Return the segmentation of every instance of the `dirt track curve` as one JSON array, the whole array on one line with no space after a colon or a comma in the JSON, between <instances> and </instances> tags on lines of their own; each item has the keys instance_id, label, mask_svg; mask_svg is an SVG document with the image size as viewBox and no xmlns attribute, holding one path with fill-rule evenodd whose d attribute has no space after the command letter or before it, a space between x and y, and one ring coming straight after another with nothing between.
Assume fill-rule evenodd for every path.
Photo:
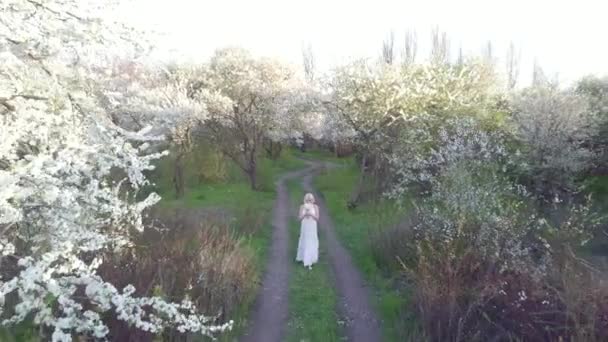
<instances>
[{"instance_id":1,"label":"dirt track curve","mask_svg":"<svg viewBox=\"0 0 608 342\"><path fill-rule=\"evenodd\" d=\"M289 194L285 183L288 179L301 178L302 190L314 193L320 209L319 231L320 237L326 239L321 243L326 245L327 253L333 274L332 279L338 295L338 312L341 320L345 322L343 329L348 341L359 342L370 342L381 341L381 332L378 318L370 303L370 291L347 251L341 244L336 235L333 224L326 207L322 194L313 189L312 178L324 167L329 165L315 161L308 161L309 168L283 175L277 182L277 197L273 211L273 231L266 269L248 328L241 341L246 342L279 342L284 340L289 315L288 304L289 271L294 259L289 253L289 236L288 229L290 214Z\"/></svg>"}]
</instances>

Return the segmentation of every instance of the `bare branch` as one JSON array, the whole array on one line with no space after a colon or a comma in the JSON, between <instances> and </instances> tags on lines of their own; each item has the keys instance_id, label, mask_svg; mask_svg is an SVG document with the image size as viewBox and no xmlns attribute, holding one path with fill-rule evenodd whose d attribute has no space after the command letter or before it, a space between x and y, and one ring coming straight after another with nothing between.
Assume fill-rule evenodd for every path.
<instances>
[{"instance_id":1,"label":"bare branch","mask_svg":"<svg viewBox=\"0 0 608 342\"><path fill-rule=\"evenodd\" d=\"M449 54L450 46L450 42L446 32L440 32L438 27L432 30L431 36L432 42L430 59L434 63L441 64L448 63L450 58L450 52Z\"/></svg>"},{"instance_id":2,"label":"bare branch","mask_svg":"<svg viewBox=\"0 0 608 342\"><path fill-rule=\"evenodd\" d=\"M395 57L394 43L395 39L394 33L395 32L391 31L388 36L383 42L382 47L382 59L385 63L389 65L394 63Z\"/></svg>"},{"instance_id":3,"label":"bare branch","mask_svg":"<svg viewBox=\"0 0 608 342\"><path fill-rule=\"evenodd\" d=\"M405 40L403 61L405 65L409 65L414 63L416 58L417 52L417 38L416 33L411 31L407 31L405 35Z\"/></svg>"},{"instance_id":4,"label":"bare branch","mask_svg":"<svg viewBox=\"0 0 608 342\"><path fill-rule=\"evenodd\" d=\"M494 56L494 50L492 42L488 40L485 45L482 51L482 55L485 62L490 65L493 65L495 57Z\"/></svg>"},{"instance_id":5,"label":"bare branch","mask_svg":"<svg viewBox=\"0 0 608 342\"><path fill-rule=\"evenodd\" d=\"M536 86L545 85L549 83L544 71L536 59L535 59L533 67L532 84L532 85Z\"/></svg>"},{"instance_id":6,"label":"bare branch","mask_svg":"<svg viewBox=\"0 0 608 342\"><path fill-rule=\"evenodd\" d=\"M315 70L316 66L315 64L315 60L311 44L309 43L308 45L304 46L302 50L304 71L306 78L309 82L313 81L315 77Z\"/></svg>"},{"instance_id":7,"label":"bare branch","mask_svg":"<svg viewBox=\"0 0 608 342\"><path fill-rule=\"evenodd\" d=\"M506 60L507 87L510 90L515 88L519 75L520 62L521 58L521 51L517 52L515 46L513 42L511 42L507 51Z\"/></svg>"},{"instance_id":8,"label":"bare branch","mask_svg":"<svg viewBox=\"0 0 608 342\"><path fill-rule=\"evenodd\" d=\"M16 110L15 106L14 106L8 102L11 101L17 98L21 98L29 100L36 100L43 101L48 100L48 98L35 95L23 94L16 94L6 98L4 98L0 97L0 104L10 111L12 111Z\"/></svg>"},{"instance_id":9,"label":"bare branch","mask_svg":"<svg viewBox=\"0 0 608 342\"><path fill-rule=\"evenodd\" d=\"M460 66L464 65L464 58L463 53L461 45L459 48L457 61L456 64Z\"/></svg>"},{"instance_id":10,"label":"bare branch","mask_svg":"<svg viewBox=\"0 0 608 342\"><path fill-rule=\"evenodd\" d=\"M78 20L84 21L85 19L68 11L60 12L53 9L43 4L36 1L30 0L25 0L28 2L38 8L40 8L59 16L63 14ZM62 21L66 21L68 19L66 18L57 18Z\"/></svg>"}]
</instances>

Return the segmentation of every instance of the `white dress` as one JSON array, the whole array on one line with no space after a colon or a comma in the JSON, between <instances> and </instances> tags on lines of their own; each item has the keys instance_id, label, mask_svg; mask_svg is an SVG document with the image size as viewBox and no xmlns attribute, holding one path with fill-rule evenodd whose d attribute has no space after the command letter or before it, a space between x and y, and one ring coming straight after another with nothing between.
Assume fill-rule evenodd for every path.
<instances>
[{"instance_id":1,"label":"white dress","mask_svg":"<svg viewBox=\"0 0 608 342\"><path fill-rule=\"evenodd\" d=\"M317 232L317 221L312 218L305 217L301 222L301 228L296 259L296 261L301 261L306 267L310 266L318 261L318 256L319 242ZM308 213L312 215L316 214L316 207L311 204L304 204L304 214Z\"/></svg>"}]
</instances>

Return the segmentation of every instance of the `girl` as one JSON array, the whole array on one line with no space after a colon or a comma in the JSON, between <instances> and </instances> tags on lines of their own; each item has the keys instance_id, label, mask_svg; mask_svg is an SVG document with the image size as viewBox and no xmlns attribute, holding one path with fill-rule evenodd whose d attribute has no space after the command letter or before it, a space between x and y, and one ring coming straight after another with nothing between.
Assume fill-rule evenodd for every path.
<instances>
[{"instance_id":1,"label":"girl","mask_svg":"<svg viewBox=\"0 0 608 342\"><path fill-rule=\"evenodd\" d=\"M301 229L298 246L296 261L301 261L305 267L312 270L312 265L318 261L318 248L319 244L317 232L317 223L319 219L319 209L315 202L314 196L310 193L307 193L304 197L304 202L300 207L299 214L299 218L301 221Z\"/></svg>"}]
</instances>

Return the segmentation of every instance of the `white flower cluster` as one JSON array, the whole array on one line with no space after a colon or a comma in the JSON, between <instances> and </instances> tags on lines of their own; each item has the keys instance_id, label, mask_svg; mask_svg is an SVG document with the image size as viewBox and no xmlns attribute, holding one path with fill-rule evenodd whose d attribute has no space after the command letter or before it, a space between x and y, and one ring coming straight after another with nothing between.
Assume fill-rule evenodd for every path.
<instances>
[{"instance_id":1,"label":"white flower cluster","mask_svg":"<svg viewBox=\"0 0 608 342\"><path fill-rule=\"evenodd\" d=\"M4 256L7 256L12 254L15 252L15 248L13 244L9 242L4 239L0 239L0 258Z\"/></svg>"},{"instance_id":2,"label":"white flower cluster","mask_svg":"<svg viewBox=\"0 0 608 342\"><path fill-rule=\"evenodd\" d=\"M0 90L0 260L10 268L0 270L0 316L3 325L18 323L26 319L53 329L52 341L69 341L76 335L103 339L108 332L101 315L111 314L143 330L158 332L167 327L210 335L231 327L231 323L215 325L213 317L198 315L190 302L171 303L158 298L135 297L131 285L120 291L96 274L104 255L130 244L132 234L142 230L142 211L159 201L159 195L151 194L141 201L136 199L137 190L148 183L144 172L153 168L151 162L165 154L149 152L150 142L158 140L149 127L128 131L114 125L91 84L100 65L87 64L87 56L122 47L116 37L133 33L96 17L104 8L89 2L65 0L57 1L9 0L0 3ZM11 308L6 309L7 297L11 298Z\"/></svg>"},{"instance_id":3,"label":"white flower cluster","mask_svg":"<svg viewBox=\"0 0 608 342\"><path fill-rule=\"evenodd\" d=\"M440 176L449 168L460 163L469 163L471 168L492 164L500 164L500 168L505 168L512 164L513 160L505 145L505 136L499 132L493 132L481 129L479 121L471 117L448 119L444 122L435 135L426 127L411 130L410 134L404 136L399 143L395 146L392 154L388 156L390 165L395 176L394 185L386 194L391 198L399 199L408 192L412 184L428 183L432 186L438 181Z\"/></svg>"}]
</instances>

